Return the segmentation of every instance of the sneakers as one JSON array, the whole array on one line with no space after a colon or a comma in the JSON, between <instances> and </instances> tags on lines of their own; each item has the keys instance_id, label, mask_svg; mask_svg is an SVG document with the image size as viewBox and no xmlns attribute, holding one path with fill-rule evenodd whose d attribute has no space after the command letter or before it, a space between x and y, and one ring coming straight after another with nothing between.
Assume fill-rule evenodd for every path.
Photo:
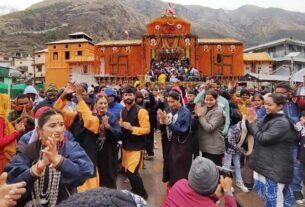
<instances>
[{"instance_id":1,"label":"sneakers","mask_svg":"<svg viewBox=\"0 0 305 207\"><path fill-rule=\"evenodd\" d=\"M296 200L296 203L301 206L305 206L305 199L298 199L300 200Z\"/></svg>"},{"instance_id":2,"label":"sneakers","mask_svg":"<svg viewBox=\"0 0 305 207\"><path fill-rule=\"evenodd\" d=\"M244 183L244 185L249 189L247 190L252 190L254 185L253 183L249 184L250 183Z\"/></svg>"},{"instance_id":3,"label":"sneakers","mask_svg":"<svg viewBox=\"0 0 305 207\"><path fill-rule=\"evenodd\" d=\"M240 188L243 192L248 193L249 191L249 190L243 183L237 182L236 185L239 189Z\"/></svg>"},{"instance_id":4,"label":"sneakers","mask_svg":"<svg viewBox=\"0 0 305 207\"><path fill-rule=\"evenodd\" d=\"M303 196L301 192L293 192L295 199L297 204L301 206L305 206L305 199L303 199Z\"/></svg>"}]
</instances>

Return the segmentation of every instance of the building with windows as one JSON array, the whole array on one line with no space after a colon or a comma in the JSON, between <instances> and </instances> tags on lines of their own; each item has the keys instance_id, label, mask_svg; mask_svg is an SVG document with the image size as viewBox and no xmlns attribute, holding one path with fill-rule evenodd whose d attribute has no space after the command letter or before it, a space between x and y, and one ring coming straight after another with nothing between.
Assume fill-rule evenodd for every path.
<instances>
[{"instance_id":1,"label":"building with windows","mask_svg":"<svg viewBox=\"0 0 305 207\"><path fill-rule=\"evenodd\" d=\"M245 73L267 74L271 74L273 70L272 71L273 65L273 61L269 54L265 52L261 52L263 53L244 53L244 59Z\"/></svg>"},{"instance_id":2,"label":"building with windows","mask_svg":"<svg viewBox=\"0 0 305 207\"><path fill-rule=\"evenodd\" d=\"M12 59L14 59L14 65L12 67L19 70L23 75L28 77L32 77L34 73L33 61L33 57L29 55L25 56L16 56Z\"/></svg>"},{"instance_id":3,"label":"building with windows","mask_svg":"<svg viewBox=\"0 0 305 207\"><path fill-rule=\"evenodd\" d=\"M56 83L57 87L62 87L66 85L69 81L73 81L91 83L96 83L95 76L99 71L99 60L97 48L92 42L92 38L86 34L82 32L77 32L69 35L69 39L52 42L47 43L47 47L48 53L45 60L46 68L45 79L47 87L51 83Z\"/></svg>"},{"instance_id":4,"label":"building with windows","mask_svg":"<svg viewBox=\"0 0 305 207\"><path fill-rule=\"evenodd\" d=\"M191 34L191 24L185 20L172 15L165 15L150 22L146 25L146 33L138 40L123 40L103 41L95 45L92 43L92 39L84 33L80 32L69 35L69 39L52 42L47 43L48 47L48 53L46 61L46 85L55 82L58 87L62 87L69 81L87 82L88 84L92 84L106 80L120 79L121 81L144 77L147 72L151 69L152 62L161 61L186 61L190 67L197 68L201 76L210 77L214 77L220 79L238 78L244 75L244 71L243 52L244 48L243 43L235 39L230 38L216 39L200 39L197 35Z\"/></svg>"},{"instance_id":5,"label":"building with windows","mask_svg":"<svg viewBox=\"0 0 305 207\"><path fill-rule=\"evenodd\" d=\"M293 73L300 70L300 69L305 68L305 41L296 40L291 38L283 38L285 39L281 39L263 44L253 47L245 49L246 54L247 53L251 52L255 53L260 52L264 52L268 53L274 62L273 67L274 72L276 72L281 70L285 70L288 72L285 74L290 74L290 68L292 64L292 59L293 61L293 69L291 72ZM297 52L298 52L298 55L294 57L290 57L290 55L289 54Z\"/></svg>"},{"instance_id":6,"label":"building with windows","mask_svg":"<svg viewBox=\"0 0 305 207\"><path fill-rule=\"evenodd\" d=\"M14 65L14 61L13 57L10 56L6 54L2 53L0 53L0 67L12 67Z\"/></svg>"},{"instance_id":7,"label":"building with windows","mask_svg":"<svg viewBox=\"0 0 305 207\"><path fill-rule=\"evenodd\" d=\"M231 38L217 39L200 39L197 35L191 34L191 24L184 19L173 16L166 15L155 19L146 25L146 34L143 35L142 40L128 40L104 41L97 44L101 55L101 73L102 77L125 76L135 77L139 75L144 75L150 70L152 61L160 61L168 59L180 59L187 60L191 66L197 68L202 76L212 76L225 78L228 77L239 77L244 75L243 56L243 43L237 40Z\"/></svg>"},{"instance_id":8,"label":"building with windows","mask_svg":"<svg viewBox=\"0 0 305 207\"><path fill-rule=\"evenodd\" d=\"M46 49L38 51L37 50L34 54L34 58L33 65L34 63L33 70L33 78L35 78L35 83L38 82L44 82L45 74L45 64L48 53L48 50Z\"/></svg>"}]
</instances>

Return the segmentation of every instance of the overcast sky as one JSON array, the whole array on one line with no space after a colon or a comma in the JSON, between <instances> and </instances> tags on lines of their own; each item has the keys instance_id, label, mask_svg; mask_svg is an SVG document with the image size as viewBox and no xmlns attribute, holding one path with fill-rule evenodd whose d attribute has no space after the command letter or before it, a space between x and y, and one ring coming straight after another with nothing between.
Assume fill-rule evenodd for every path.
<instances>
[{"instance_id":1,"label":"overcast sky","mask_svg":"<svg viewBox=\"0 0 305 207\"><path fill-rule=\"evenodd\" d=\"M297 11L305 12L305 0L173 0L169 2L171 2L180 4L184 4L200 5L209 7L214 8L235 9L242 5L249 4L255 5L263 7L278 7L286 10ZM20 9L24 9L37 2L42 1L40 0L12 0L14 1L6 0L0 0L0 7L7 6L16 8L20 10ZM168 1L163 0L163 1L168 2Z\"/></svg>"}]
</instances>

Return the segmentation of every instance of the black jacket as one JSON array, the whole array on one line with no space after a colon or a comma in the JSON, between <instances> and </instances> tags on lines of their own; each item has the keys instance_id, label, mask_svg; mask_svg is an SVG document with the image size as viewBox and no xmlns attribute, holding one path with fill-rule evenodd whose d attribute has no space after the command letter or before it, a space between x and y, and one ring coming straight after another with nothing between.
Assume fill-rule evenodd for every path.
<instances>
[{"instance_id":1,"label":"black jacket","mask_svg":"<svg viewBox=\"0 0 305 207\"><path fill-rule=\"evenodd\" d=\"M285 115L280 113L275 114L268 114L259 124L253 123L247 125L249 131L254 137L254 148L253 153L250 158L250 165L253 170L266 177L278 183L288 184L292 182L293 176L293 165L292 146L295 145L297 138L297 132L294 127Z\"/></svg>"},{"instance_id":2,"label":"black jacket","mask_svg":"<svg viewBox=\"0 0 305 207\"><path fill-rule=\"evenodd\" d=\"M122 128L122 133L123 139L122 148L126 150L133 151L144 150L145 148L145 135L136 135L132 134L132 132L126 129ZM133 126L139 127L140 125L138 117L139 111L143 108L138 105L134 104L130 109L129 111L124 107L121 112L121 117L123 122L128 122Z\"/></svg>"}]
</instances>

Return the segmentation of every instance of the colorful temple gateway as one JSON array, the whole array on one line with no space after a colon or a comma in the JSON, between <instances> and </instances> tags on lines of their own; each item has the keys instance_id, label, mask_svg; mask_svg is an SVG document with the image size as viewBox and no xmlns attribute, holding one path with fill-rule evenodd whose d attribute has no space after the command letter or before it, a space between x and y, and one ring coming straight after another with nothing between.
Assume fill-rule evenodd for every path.
<instances>
[{"instance_id":1,"label":"colorful temple gateway","mask_svg":"<svg viewBox=\"0 0 305 207\"><path fill-rule=\"evenodd\" d=\"M124 40L104 41L94 45L91 38L84 33L75 33L70 35L70 39L53 42L48 43L48 57L46 63L46 84L54 82L60 87L64 86L68 81L77 81L90 83L103 81L124 80L142 77L151 69L151 65L153 61L168 59L187 60L189 65L198 69L201 76L210 77L233 78L237 78L244 75L243 51L244 50L243 43L234 39L201 39L191 33L191 24L186 20L170 15L166 15L155 19L146 25L146 34L143 35L142 40Z\"/></svg>"}]
</instances>

